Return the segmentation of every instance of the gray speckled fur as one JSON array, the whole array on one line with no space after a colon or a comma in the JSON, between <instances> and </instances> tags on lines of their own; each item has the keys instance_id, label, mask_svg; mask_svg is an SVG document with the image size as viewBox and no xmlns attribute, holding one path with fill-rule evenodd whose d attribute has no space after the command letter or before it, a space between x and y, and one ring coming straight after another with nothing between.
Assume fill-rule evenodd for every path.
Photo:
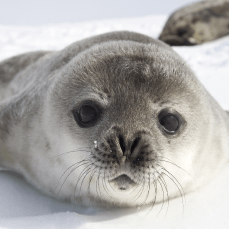
<instances>
[{"instance_id":1,"label":"gray speckled fur","mask_svg":"<svg viewBox=\"0 0 229 229\"><path fill-rule=\"evenodd\" d=\"M149 143L151 157L162 155L173 160L191 174L192 178L180 174L177 167L170 168L171 164L163 165L176 176L186 192L192 191L212 178L222 167L228 159L229 142L228 137L228 116L220 107L204 88L184 61L167 45L162 42L140 34L128 32L114 32L93 37L76 42L62 50L54 52L36 52L20 55L6 60L0 63L0 164L21 174L32 184L46 193L53 196L70 201L80 200L84 205L88 205L87 180L82 187L83 196L74 193L76 180L86 166L66 179L59 193L55 188L63 174L70 167L92 153L98 157L94 147L94 141L98 141L98 148L101 152L100 144L107 144L106 139L111 139L115 140L114 133L123 135L127 144L125 148L129 149L136 136L143 136L138 148L145 142ZM86 99L97 101L103 109L104 114L98 124L90 128L80 128L76 123L73 117L72 110ZM160 128L158 121L158 115L163 108L174 109L182 115L187 122L175 136L166 136ZM134 174L138 174L143 180L145 172L131 167L112 167L108 158L110 150L103 150L105 165L95 159L91 166L95 169L93 163L111 179L111 174L127 174L134 180ZM145 198L144 191L138 202L133 203L131 195L123 199L113 193L115 201L110 201L106 191L102 190L103 197L102 202L110 205L125 206L141 205ZM179 195L179 191L167 182L170 198ZM98 199L95 186L96 176L91 183L91 193L92 199ZM152 172L145 161L141 168L145 171ZM146 203L151 203L155 196L152 190ZM163 200L162 191L157 191L158 202ZM90 148L92 152L88 151L76 150L85 147ZM64 153L65 157L58 157Z\"/></svg>"},{"instance_id":2,"label":"gray speckled fur","mask_svg":"<svg viewBox=\"0 0 229 229\"><path fill-rule=\"evenodd\" d=\"M195 45L203 43L214 40L229 34L229 0L210 0L208 1L203 1L197 2L179 9L172 14L167 21L159 37L159 39L171 45Z\"/></svg>"},{"instance_id":3,"label":"gray speckled fur","mask_svg":"<svg viewBox=\"0 0 229 229\"><path fill-rule=\"evenodd\" d=\"M55 73L65 66L75 57L80 53L96 44L110 41L131 41L145 43L150 43L152 42L157 44L158 42L146 36L135 33L124 32L109 33L82 40L82 41L77 42L58 52L43 52L41 51L28 53L13 57L3 61L0 64L0 81L2 82L0 85L1 90L0 94L1 108L1 120L0 124L5 131L9 126L26 116L32 116L39 108L40 100L44 100L41 97L45 96L45 92L52 82Z\"/></svg>"},{"instance_id":4,"label":"gray speckled fur","mask_svg":"<svg viewBox=\"0 0 229 229\"><path fill-rule=\"evenodd\" d=\"M49 81L53 78L53 74L64 66L78 54L96 44L109 41L122 40L130 40L145 43L149 43L152 41L149 37L132 33L127 33L110 33L90 38L77 42L58 52L33 52L20 55L5 60L0 63L0 88L1 90L0 94L1 108L1 120L4 120L2 125L7 125L10 114L9 115L8 110L17 110L17 115L19 115L19 121L24 114L20 112L21 108L21 103L31 103L32 98L37 96L36 92L39 88L38 94L44 94L40 91L45 91ZM36 102L36 97L32 104L37 107L39 103ZM34 112L38 110L31 107L28 111ZM30 114L26 109L26 115ZM8 102L9 98L11 102ZM28 105L24 105L24 106L28 107Z\"/></svg>"}]
</instances>

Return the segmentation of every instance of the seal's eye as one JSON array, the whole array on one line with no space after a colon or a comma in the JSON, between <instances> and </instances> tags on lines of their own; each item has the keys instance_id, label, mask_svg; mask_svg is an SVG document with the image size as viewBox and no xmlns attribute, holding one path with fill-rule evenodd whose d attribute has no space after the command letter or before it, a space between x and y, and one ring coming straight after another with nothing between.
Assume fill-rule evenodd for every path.
<instances>
[{"instance_id":1,"label":"seal's eye","mask_svg":"<svg viewBox=\"0 0 229 229\"><path fill-rule=\"evenodd\" d=\"M77 123L80 127L84 127L85 128L94 126L98 120L100 116L100 111L97 105L90 102L90 103L83 104L77 109L73 110L73 114L75 119Z\"/></svg>"},{"instance_id":2,"label":"seal's eye","mask_svg":"<svg viewBox=\"0 0 229 229\"><path fill-rule=\"evenodd\" d=\"M178 119L176 118L177 117L171 114L168 115L161 118L160 119L160 123L166 131L170 132L174 132L178 129L179 123Z\"/></svg>"},{"instance_id":3,"label":"seal's eye","mask_svg":"<svg viewBox=\"0 0 229 229\"><path fill-rule=\"evenodd\" d=\"M180 124L179 119L180 119L178 115L174 114L161 112L161 114L159 116L159 122L161 126L162 126L164 131L169 134L175 134L176 132L179 128Z\"/></svg>"}]
</instances>

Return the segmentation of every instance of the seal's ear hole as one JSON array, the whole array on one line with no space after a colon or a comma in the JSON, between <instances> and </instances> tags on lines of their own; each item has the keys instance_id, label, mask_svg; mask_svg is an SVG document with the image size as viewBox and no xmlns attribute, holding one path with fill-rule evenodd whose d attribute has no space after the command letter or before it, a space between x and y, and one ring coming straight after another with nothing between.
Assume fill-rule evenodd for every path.
<instances>
[{"instance_id":1,"label":"seal's ear hole","mask_svg":"<svg viewBox=\"0 0 229 229\"><path fill-rule=\"evenodd\" d=\"M179 129L184 121L180 114L178 112L174 111L170 111L166 109L161 111L158 117L159 123L165 133L166 132L168 134L176 134Z\"/></svg>"},{"instance_id":2,"label":"seal's ear hole","mask_svg":"<svg viewBox=\"0 0 229 229\"><path fill-rule=\"evenodd\" d=\"M75 109L72 112L75 119L75 120L80 127L85 128L91 127L95 125L100 118L101 112L100 108L92 101L85 101L81 104Z\"/></svg>"}]
</instances>

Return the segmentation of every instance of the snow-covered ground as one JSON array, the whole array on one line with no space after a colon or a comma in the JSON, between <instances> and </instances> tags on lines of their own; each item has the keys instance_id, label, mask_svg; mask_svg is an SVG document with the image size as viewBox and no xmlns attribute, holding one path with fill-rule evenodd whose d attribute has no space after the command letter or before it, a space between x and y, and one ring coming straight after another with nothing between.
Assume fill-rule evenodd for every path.
<instances>
[{"instance_id":1,"label":"snow-covered ground","mask_svg":"<svg viewBox=\"0 0 229 229\"><path fill-rule=\"evenodd\" d=\"M78 228L99 229L123 228L128 229L142 228L146 229L158 228L162 229L169 228L189 229L204 228L213 229L217 228L224 229L229 228L229 219L228 215L229 197L228 193L229 187L229 166L226 166L220 175L212 181L209 185L194 193L187 195L184 207L180 198L171 201L163 206L157 205L153 208L131 209L104 209L82 208L58 201L46 196L35 189L28 184L18 175L8 171L0 171L0 229L12 228L40 228L57 229L61 228L68 229ZM34 50L59 50L77 40L94 35L115 30L126 30L139 32L157 38L167 18L166 16L150 16L141 18L127 19L123 19L54 25L49 25L38 27L6 26L0 24L0 60L21 53ZM205 86L221 105L224 109L229 109L229 36L219 40L195 47L178 47L174 48L188 63L192 68Z\"/></svg>"}]
</instances>

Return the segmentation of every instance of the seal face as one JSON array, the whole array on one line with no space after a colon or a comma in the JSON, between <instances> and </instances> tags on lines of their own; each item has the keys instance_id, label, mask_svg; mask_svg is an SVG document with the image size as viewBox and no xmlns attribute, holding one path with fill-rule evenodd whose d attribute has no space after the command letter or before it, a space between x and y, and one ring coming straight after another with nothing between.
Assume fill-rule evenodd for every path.
<instances>
[{"instance_id":1,"label":"seal face","mask_svg":"<svg viewBox=\"0 0 229 229\"><path fill-rule=\"evenodd\" d=\"M220 38L229 34L229 0L210 0L208 1L203 1L191 4L180 9L176 11L170 16L163 29L159 37L159 39L170 45L174 46L185 45L195 45L200 44Z\"/></svg>"},{"instance_id":2,"label":"seal face","mask_svg":"<svg viewBox=\"0 0 229 229\"><path fill-rule=\"evenodd\" d=\"M2 86L5 90L0 102L0 131L1 143L0 158L1 165L20 173L32 184L49 195L83 205L137 206L159 202L179 196L194 190L209 181L221 169L228 159L229 142L226 137L228 133L228 116L208 93L182 59L168 46L161 42L140 34L125 32L115 32L101 35L77 42L58 52L29 53L6 60L0 63Z\"/></svg>"}]
</instances>

